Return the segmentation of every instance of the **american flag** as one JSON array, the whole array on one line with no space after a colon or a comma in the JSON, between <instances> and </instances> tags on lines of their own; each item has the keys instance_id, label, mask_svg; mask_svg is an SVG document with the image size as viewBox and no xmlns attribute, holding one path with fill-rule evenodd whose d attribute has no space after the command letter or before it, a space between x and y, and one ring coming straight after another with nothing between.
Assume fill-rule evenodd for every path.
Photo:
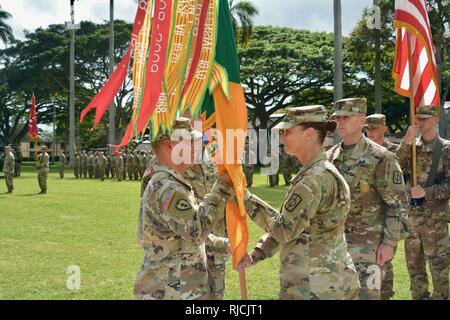
<instances>
[{"instance_id":1,"label":"american flag","mask_svg":"<svg viewBox=\"0 0 450 320\"><path fill-rule=\"evenodd\" d=\"M32 103L30 108L29 117L28 132L32 140L36 142L38 135L37 119L36 110L36 99L34 95L32 97Z\"/></svg>"},{"instance_id":2,"label":"american flag","mask_svg":"<svg viewBox=\"0 0 450 320\"><path fill-rule=\"evenodd\" d=\"M394 64L393 76L395 80L395 89L399 94L410 97L414 97L414 107L416 108L420 105L430 105L439 106L440 102L438 76L437 67L431 30L427 10L426 0L395 0L395 7L396 47L396 52ZM409 64L411 64L412 70L412 81L410 81ZM408 52L408 37L409 37L411 53ZM410 87L412 87L412 91L410 94Z\"/></svg>"}]
</instances>

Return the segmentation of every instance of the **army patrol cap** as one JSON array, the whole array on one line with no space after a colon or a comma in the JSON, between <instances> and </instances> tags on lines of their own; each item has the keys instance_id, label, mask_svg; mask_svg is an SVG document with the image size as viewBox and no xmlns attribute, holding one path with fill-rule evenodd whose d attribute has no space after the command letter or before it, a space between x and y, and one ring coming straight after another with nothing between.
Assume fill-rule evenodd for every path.
<instances>
[{"instance_id":1,"label":"army patrol cap","mask_svg":"<svg viewBox=\"0 0 450 320\"><path fill-rule=\"evenodd\" d=\"M346 99L342 99L335 102L334 105L335 112L332 114L331 118L339 116L352 116L364 114L364 116L367 112L367 98L348 98Z\"/></svg>"},{"instance_id":2,"label":"army patrol cap","mask_svg":"<svg viewBox=\"0 0 450 320\"><path fill-rule=\"evenodd\" d=\"M41 148L41 150L47 150L47 146L43 145Z\"/></svg>"},{"instance_id":3,"label":"army patrol cap","mask_svg":"<svg viewBox=\"0 0 450 320\"><path fill-rule=\"evenodd\" d=\"M430 105L422 105L418 107L416 111L416 118L429 118L434 117L439 115L439 107Z\"/></svg>"},{"instance_id":4,"label":"army patrol cap","mask_svg":"<svg viewBox=\"0 0 450 320\"><path fill-rule=\"evenodd\" d=\"M314 105L312 106L306 106L290 108L287 108L287 111L283 121L276 125L272 130L281 130L288 129L294 127L303 123L312 122L327 122L327 113L325 107L321 105Z\"/></svg>"},{"instance_id":5,"label":"army patrol cap","mask_svg":"<svg viewBox=\"0 0 450 320\"><path fill-rule=\"evenodd\" d=\"M382 114L373 114L366 117L366 128L377 128L381 126L386 126L386 116Z\"/></svg>"}]
</instances>

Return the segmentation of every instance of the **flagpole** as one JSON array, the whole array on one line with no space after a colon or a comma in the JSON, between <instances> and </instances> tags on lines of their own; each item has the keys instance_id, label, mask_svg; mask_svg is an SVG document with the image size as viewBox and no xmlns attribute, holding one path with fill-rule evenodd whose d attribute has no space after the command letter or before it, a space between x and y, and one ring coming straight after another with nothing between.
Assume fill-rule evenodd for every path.
<instances>
[{"instance_id":1,"label":"flagpole","mask_svg":"<svg viewBox=\"0 0 450 320\"><path fill-rule=\"evenodd\" d=\"M409 83L410 105L410 122L411 126L415 127L415 109L414 96L413 79L412 60L412 54L411 41L409 32L406 32L407 36L408 50L408 57L409 79ZM411 143L411 148L412 154L411 158L412 160L411 164L412 168L411 167L412 177L412 186L415 187L417 186L417 176L416 167L417 169L416 161L417 157L416 156L416 138L415 135Z\"/></svg>"},{"instance_id":2,"label":"flagpole","mask_svg":"<svg viewBox=\"0 0 450 320\"><path fill-rule=\"evenodd\" d=\"M242 300L248 300L247 289L246 282L246 278L245 269L239 272L240 287L241 299Z\"/></svg>"}]
</instances>

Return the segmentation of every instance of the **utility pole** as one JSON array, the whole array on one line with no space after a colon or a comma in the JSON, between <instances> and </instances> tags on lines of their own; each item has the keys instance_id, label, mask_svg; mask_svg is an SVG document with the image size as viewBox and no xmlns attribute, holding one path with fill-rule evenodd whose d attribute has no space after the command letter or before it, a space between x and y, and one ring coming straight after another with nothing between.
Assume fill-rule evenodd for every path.
<instances>
[{"instance_id":1,"label":"utility pole","mask_svg":"<svg viewBox=\"0 0 450 320\"><path fill-rule=\"evenodd\" d=\"M70 165L73 166L74 164L74 156L75 134L75 95L74 72L75 46L75 30L80 28L80 24L75 24L74 11L74 4L75 0L70 0L70 8L71 20L70 22L66 22L66 26L70 32L71 39L70 44L70 79L69 116L69 149Z\"/></svg>"},{"instance_id":2,"label":"utility pole","mask_svg":"<svg viewBox=\"0 0 450 320\"><path fill-rule=\"evenodd\" d=\"M114 72L114 0L110 0L110 26L109 49L109 62L110 73ZM114 145L116 144L115 133L116 135L115 124L115 117L116 113L114 99L113 100L109 109L109 144ZM110 148L110 152L113 152L113 148Z\"/></svg>"}]
</instances>

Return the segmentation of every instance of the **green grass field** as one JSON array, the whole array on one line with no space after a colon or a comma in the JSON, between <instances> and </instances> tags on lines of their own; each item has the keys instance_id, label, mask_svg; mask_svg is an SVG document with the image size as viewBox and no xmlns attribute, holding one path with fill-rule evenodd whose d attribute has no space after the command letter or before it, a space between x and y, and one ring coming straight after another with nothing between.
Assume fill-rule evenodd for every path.
<instances>
[{"instance_id":1,"label":"green grass field","mask_svg":"<svg viewBox=\"0 0 450 320\"><path fill-rule=\"evenodd\" d=\"M13 194L5 194L6 188L4 180L0 178L0 299L133 299L132 291L136 273L139 269L144 254L136 241L136 229L139 204L140 182L108 180L102 182L91 179L74 179L72 171L67 170L65 179L60 179L56 168L51 168L48 181L48 195L37 195L39 189L35 170L30 166L23 168L22 176L14 180L15 190ZM278 276L279 257L277 255L246 271L249 299L277 299L279 287ZM404 259L403 244L400 244L394 263L396 299L410 299L409 282ZM269 188L266 176L256 175L252 192L266 200L278 209L287 189L286 187ZM238 274L232 270L228 262L225 299L240 299ZM72 265L80 266L81 273L81 290L70 290L66 288L67 268ZM250 221L250 247L254 245L263 232Z\"/></svg>"}]
</instances>

